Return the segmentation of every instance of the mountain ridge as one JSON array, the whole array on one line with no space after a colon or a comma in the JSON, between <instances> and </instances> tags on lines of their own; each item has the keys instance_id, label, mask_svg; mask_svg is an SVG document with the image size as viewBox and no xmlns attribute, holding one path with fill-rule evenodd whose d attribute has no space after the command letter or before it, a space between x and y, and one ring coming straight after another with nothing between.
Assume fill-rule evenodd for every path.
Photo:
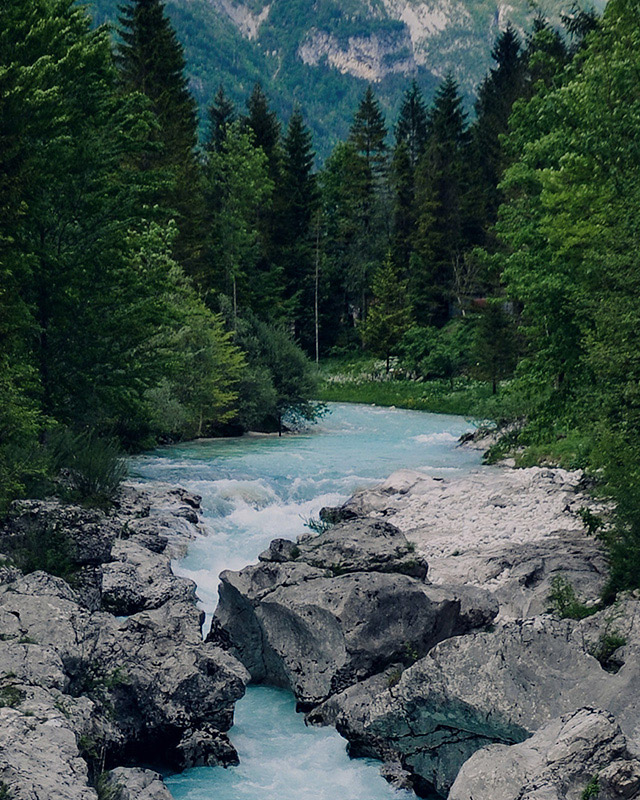
<instances>
[{"instance_id":1,"label":"mountain ridge","mask_svg":"<svg viewBox=\"0 0 640 800\"><path fill-rule=\"evenodd\" d=\"M220 84L241 109L254 83L261 82L281 118L287 119L296 104L301 106L313 133L315 145L321 158L326 156L335 143L346 136L351 117L368 82L373 84L389 121L395 119L402 92L411 79L415 79L429 100L440 80L451 70L459 84L468 108L472 108L475 89L491 66L491 50L497 35L510 21L524 36L538 10L557 24L561 13L570 11L571 0L545 0L533 9L528 0L513 0L509 3L497 3L493 0L313 0L246 0L166 0L167 11L184 47L190 84L201 108L208 106ZM95 0L91 8L97 22L116 22L118 0ZM600 9L605 0L595 0Z\"/></svg>"}]
</instances>

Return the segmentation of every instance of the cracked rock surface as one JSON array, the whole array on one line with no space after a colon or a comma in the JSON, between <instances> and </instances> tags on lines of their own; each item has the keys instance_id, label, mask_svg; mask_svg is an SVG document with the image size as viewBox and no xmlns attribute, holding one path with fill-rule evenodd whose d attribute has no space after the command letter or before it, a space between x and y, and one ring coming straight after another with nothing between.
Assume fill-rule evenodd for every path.
<instances>
[{"instance_id":1,"label":"cracked rock surface","mask_svg":"<svg viewBox=\"0 0 640 800\"><path fill-rule=\"evenodd\" d=\"M68 581L41 571L23 575L15 567L0 572L0 784L14 800L97 800L96 785L106 782L119 800L165 800L170 797L157 773L119 764L154 763L160 758L164 766L181 769L191 765L236 763L237 756L228 738L235 701L242 696L249 674L231 654L201 639L204 614L196 608L194 584L172 574L171 558L184 550L188 540L200 534L198 497L170 487L145 488L129 484L121 493L117 507L108 513L66 505L53 500L14 503L4 530L0 531L0 551L10 554L30 537L69 536L74 573Z\"/></svg>"}]
</instances>

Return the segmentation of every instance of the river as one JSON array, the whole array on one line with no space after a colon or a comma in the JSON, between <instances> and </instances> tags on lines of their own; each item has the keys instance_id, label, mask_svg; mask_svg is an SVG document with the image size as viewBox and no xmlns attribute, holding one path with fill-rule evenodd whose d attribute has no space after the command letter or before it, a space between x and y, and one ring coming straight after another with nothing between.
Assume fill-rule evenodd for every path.
<instances>
[{"instance_id":1,"label":"river","mask_svg":"<svg viewBox=\"0 0 640 800\"><path fill-rule=\"evenodd\" d=\"M257 556L275 536L293 539L308 530L304 521L317 516L321 506L340 504L356 490L379 481L398 468L416 468L442 476L465 473L479 466L480 453L456 446L457 438L471 426L464 418L369 406L330 404L331 413L306 433L281 437L250 435L241 438L206 440L160 448L134 460L134 472L144 479L175 483L201 495L209 534L193 543L186 557L174 565L175 571L196 581L201 602L209 620L217 601L218 574L224 569L238 569L257 560ZM292 694L272 687L251 686L236 707L235 724L230 736L240 755L240 766L228 768L194 768L166 779L174 800L318 800L388 800L408 796L391 788L379 775L377 762L348 759L344 740L332 729L307 728L301 715L295 713Z\"/></svg>"}]
</instances>

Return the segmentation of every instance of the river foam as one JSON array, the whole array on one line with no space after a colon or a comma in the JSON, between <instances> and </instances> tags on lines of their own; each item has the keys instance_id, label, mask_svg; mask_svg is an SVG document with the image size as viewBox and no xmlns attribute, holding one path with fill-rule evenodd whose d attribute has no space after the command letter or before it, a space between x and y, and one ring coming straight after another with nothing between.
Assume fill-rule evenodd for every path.
<instances>
[{"instance_id":1,"label":"river foam","mask_svg":"<svg viewBox=\"0 0 640 800\"><path fill-rule=\"evenodd\" d=\"M472 425L459 417L356 405L332 404L331 413L308 433L281 437L253 436L223 440L206 440L163 448L135 460L135 469L144 479L174 482L202 496L208 535L193 542L186 557L173 570L196 581L202 608L211 616L217 601L218 574L224 569L237 569L257 560L257 556L276 536L292 539L308 531L304 522L317 516L321 507L340 504L356 491L376 483L400 467L426 468L432 474L468 473L479 465L480 453L456 447L456 439ZM306 728L302 716L295 713L291 694L266 687L250 687L245 698L236 705L236 724L230 734L242 760L238 768L196 768L166 779L175 800L298 800L302 797L318 800L387 800L407 795L390 787L379 775L377 763L347 758L344 740L332 729Z\"/></svg>"}]
</instances>

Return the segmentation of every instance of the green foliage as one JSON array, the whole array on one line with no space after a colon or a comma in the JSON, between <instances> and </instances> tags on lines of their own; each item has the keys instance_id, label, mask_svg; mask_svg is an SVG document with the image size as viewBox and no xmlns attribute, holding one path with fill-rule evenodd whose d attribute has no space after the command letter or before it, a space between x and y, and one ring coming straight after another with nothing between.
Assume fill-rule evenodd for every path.
<instances>
[{"instance_id":1,"label":"green foliage","mask_svg":"<svg viewBox=\"0 0 640 800\"><path fill-rule=\"evenodd\" d=\"M15 708L21 704L25 697L25 692L12 684L6 684L0 687L0 708L4 707Z\"/></svg>"},{"instance_id":2,"label":"green foliage","mask_svg":"<svg viewBox=\"0 0 640 800\"><path fill-rule=\"evenodd\" d=\"M615 651L626 644L626 639L615 631L605 630L601 635L595 645L590 651L590 654L594 656L601 664L605 670L616 673L621 665L612 661L611 657Z\"/></svg>"},{"instance_id":3,"label":"green foliage","mask_svg":"<svg viewBox=\"0 0 640 800\"><path fill-rule=\"evenodd\" d=\"M13 794L7 785L7 784L0 780L0 800L12 800Z\"/></svg>"},{"instance_id":4,"label":"green foliage","mask_svg":"<svg viewBox=\"0 0 640 800\"><path fill-rule=\"evenodd\" d=\"M43 531L27 533L11 550L10 555L13 562L23 573L27 574L41 570L62 578L67 581L72 581L77 568L73 558L73 546L66 533L54 527L46 527Z\"/></svg>"},{"instance_id":5,"label":"green foliage","mask_svg":"<svg viewBox=\"0 0 640 800\"><path fill-rule=\"evenodd\" d=\"M598 775L597 774L592 777L583 791L581 795L581 800L591 800L598 797L600 792L600 788Z\"/></svg>"},{"instance_id":6,"label":"green foliage","mask_svg":"<svg viewBox=\"0 0 640 800\"><path fill-rule=\"evenodd\" d=\"M317 382L315 370L303 352L283 327L270 325L257 319L251 315L236 320L235 341L246 355L248 367L240 387L240 404L237 418L244 429L257 429L282 432L283 426L294 427L315 420L324 413L324 407L312 399L315 395Z\"/></svg>"},{"instance_id":7,"label":"green foliage","mask_svg":"<svg viewBox=\"0 0 640 800\"><path fill-rule=\"evenodd\" d=\"M385 358L387 372L389 371L390 357L395 354L405 331L411 321L411 308L408 301L406 284L401 279L389 253L386 259L374 277L373 284L373 300L367 316L360 329L364 345L375 354Z\"/></svg>"},{"instance_id":8,"label":"green foliage","mask_svg":"<svg viewBox=\"0 0 640 800\"><path fill-rule=\"evenodd\" d=\"M573 586L565 579L557 575L551 582L551 591L548 598L553 610L559 617L580 620L592 615L599 610L599 606L586 606L578 601Z\"/></svg>"},{"instance_id":9,"label":"green foliage","mask_svg":"<svg viewBox=\"0 0 640 800\"><path fill-rule=\"evenodd\" d=\"M308 528L315 533L320 534L325 532L331 528L333 524L327 520L322 519L318 517L311 517L304 519L304 525Z\"/></svg>"},{"instance_id":10,"label":"green foliage","mask_svg":"<svg viewBox=\"0 0 640 800\"><path fill-rule=\"evenodd\" d=\"M128 470L121 448L116 440L100 438L93 430L74 433L67 428L53 432L48 443L48 448L54 473L64 470L65 484L70 487L73 499L84 501L105 502L112 500L120 485L127 475Z\"/></svg>"}]
</instances>

